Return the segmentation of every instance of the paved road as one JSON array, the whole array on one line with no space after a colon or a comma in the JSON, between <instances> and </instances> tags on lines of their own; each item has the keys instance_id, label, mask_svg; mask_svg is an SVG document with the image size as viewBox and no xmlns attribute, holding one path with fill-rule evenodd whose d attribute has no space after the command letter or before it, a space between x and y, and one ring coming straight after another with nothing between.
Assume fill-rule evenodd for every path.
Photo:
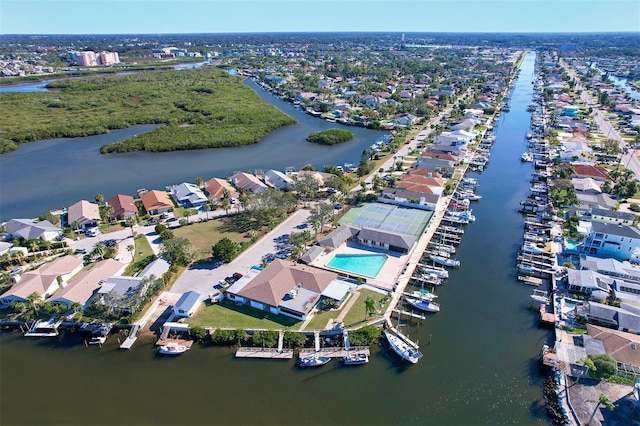
<instances>
[{"instance_id":1,"label":"paved road","mask_svg":"<svg viewBox=\"0 0 640 426\"><path fill-rule=\"evenodd\" d=\"M284 222L262 238L230 263L217 267L208 263L194 265L186 270L173 285L170 291L174 293L181 293L186 291L193 290L205 295L209 294L215 284L236 272L244 274L253 266L261 263L263 257L269 253L276 253L277 249L275 239L293 232L300 232L299 226L304 225L311 213L305 209L299 209Z\"/></svg>"}]
</instances>

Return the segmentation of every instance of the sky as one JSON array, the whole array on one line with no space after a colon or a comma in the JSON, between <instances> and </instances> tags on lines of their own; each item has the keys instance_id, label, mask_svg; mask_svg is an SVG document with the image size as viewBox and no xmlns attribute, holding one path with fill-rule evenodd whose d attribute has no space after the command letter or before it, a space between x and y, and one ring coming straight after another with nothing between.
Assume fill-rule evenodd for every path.
<instances>
[{"instance_id":1,"label":"sky","mask_svg":"<svg viewBox=\"0 0 640 426\"><path fill-rule=\"evenodd\" d=\"M640 0L352 0L54 0L0 0L0 34L133 34L200 33L292 32L537 32L640 32Z\"/></svg>"}]
</instances>

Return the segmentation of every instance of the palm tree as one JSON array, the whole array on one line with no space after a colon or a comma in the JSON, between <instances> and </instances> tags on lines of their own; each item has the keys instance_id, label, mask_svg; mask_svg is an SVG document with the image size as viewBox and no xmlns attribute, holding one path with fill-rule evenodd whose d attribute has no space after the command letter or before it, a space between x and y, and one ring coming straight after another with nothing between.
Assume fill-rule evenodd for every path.
<instances>
[{"instance_id":1,"label":"palm tree","mask_svg":"<svg viewBox=\"0 0 640 426\"><path fill-rule=\"evenodd\" d=\"M320 220L319 219L315 219L311 221L311 225L314 229L315 235L315 239L317 239L318 232L322 225Z\"/></svg>"},{"instance_id":2,"label":"palm tree","mask_svg":"<svg viewBox=\"0 0 640 426\"><path fill-rule=\"evenodd\" d=\"M106 245L102 242L98 242L94 247L92 251L91 250L91 255L95 257L99 257L102 260L104 260L104 255L106 254L107 250L107 249Z\"/></svg>"},{"instance_id":3,"label":"palm tree","mask_svg":"<svg viewBox=\"0 0 640 426\"><path fill-rule=\"evenodd\" d=\"M39 247L39 245L37 241L35 240L31 240L29 243L29 248L30 252L34 254L37 259L37 255L36 252L38 251Z\"/></svg>"},{"instance_id":4,"label":"palm tree","mask_svg":"<svg viewBox=\"0 0 640 426\"><path fill-rule=\"evenodd\" d=\"M189 216L193 214L192 213L191 209L188 209L188 208L184 210L183 215L186 219L187 220L187 224L189 224Z\"/></svg>"},{"instance_id":5,"label":"palm tree","mask_svg":"<svg viewBox=\"0 0 640 426\"><path fill-rule=\"evenodd\" d=\"M208 202L204 204L202 208L203 208L203 212L204 210L206 214L206 219L209 220L209 215L208 213L212 210L211 206L212 205Z\"/></svg>"},{"instance_id":6,"label":"palm tree","mask_svg":"<svg viewBox=\"0 0 640 426\"><path fill-rule=\"evenodd\" d=\"M126 249L131 255L132 261L134 257L133 252L135 250L135 246L133 245L127 245Z\"/></svg>"},{"instance_id":7,"label":"palm tree","mask_svg":"<svg viewBox=\"0 0 640 426\"><path fill-rule=\"evenodd\" d=\"M195 185L199 187L201 187L203 186L204 182L202 177L197 177L195 180Z\"/></svg>"},{"instance_id":8,"label":"palm tree","mask_svg":"<svg viewBox=\"0 0 640 426\"><path fill-rule=\"evenodd\" d=\"M614 410L614 406L613 404L606 395L602 394L601 394L593 411L587 423L587 426L589 425L595 416L601 405L605 406L609 411L613 411ZM590 400L588 401L592 402L596 401Z\"/></svg>"},{"instance_id":9,"label":"palm tree","mask_svg":"<svg viewBox=\"0 0 640 426\"><path fill-rule=\"evenodd\" d=\"M365 321L369 315L374 314L377 310L375 298L374 300L372 296L367 296L364 302L365 306Z\"/></svg>"},{"instance_id":10,"label":"palm tree","mask_svg":"<svg viewBox=\"0 0 640 426\"><path fill-rule=\"evenodd\" d=\"M80 225L80 221L78 220L74 220L71 225L74 230L77 231L79 229Z\"/></svg>"},{"instance_id":11,"label":"palm tree","mask_svg":"<svg viewBox=\"0 0 640 426\"><path fill-rule=\"evenodd\" d=\"M19 265L23 265L24 255L24 253L20 250L16 250L13 254L12 256L18 261Z\"/></svg>"},{"instance_id":12,"label":"palm tree","mask_svg":"<svg viewBox=\"0 0 640 426\"><path fill-rule=\"evenodd\" d=\"M134 226L137 222L137 217L135 216L130 216L125 219L125 225L131 228L131 233L133 238L135 236L134 233L133 228Z\"/></svg>"},{"instance_id":13,"label":"palm tree","mask_svg":"<svg viewBox=\"0 0 640 426\"><path fill-rule=\"evenodd\" d=\"M221 207L225 210L225 214L228 215L228 212L231 207L231 194L229 190L225 189L223 192L223 196L221 202Z\"/></svg>"},{"instance_id":14,"label":"palm tree","mask_svg":"<svg viewBox=\"0 0 640 426\"><path fill-rule=\"evenodd\" d=\"M101 194L96 194L94 198L96 202L98 205L102 205L104 202L104 196Z\"/></svg>"}]
</instances>

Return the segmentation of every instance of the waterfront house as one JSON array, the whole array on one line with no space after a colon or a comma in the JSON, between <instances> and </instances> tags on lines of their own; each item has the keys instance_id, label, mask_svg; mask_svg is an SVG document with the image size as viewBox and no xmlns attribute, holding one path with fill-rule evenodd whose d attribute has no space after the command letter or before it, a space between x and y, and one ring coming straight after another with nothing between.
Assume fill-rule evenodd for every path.
<instances>
[{"instance_id":1,"label":"waterfront house","mask_svg":"<svg viewBox=\"0 0 640 426\"><path fill-rule=\"evenodd\" d=\"M301 170L296 173L296 179L305 178L303 177L309 176L313 177L317 181L320 186L324 186L325 180L333 176L332 174L318 171L313 171ZM351 170L347 170L347 167L345 167L345 171L353 171Z\"/></svg>"},{"instance_id":2,"label":"waterfront house","mask_svg":"<svg viewBox=\"0 0 640 426\"><path fill-rule=\"evenodd\" d=\"M67 222L72 228L76 228L76 223L78 228L82 228L86 229L92 227L97 227L100 222L99 206L95 203L84 200L81 200L67 208Z\"/></svg>"},{"instance_id":3,"label":"waterfront house","mask_svg":"<svg viewBox=\"0 0 640 426\"><path fill-rule=\"evenodd\" d=\"M577 307L577 313L586 317L590 323L610 328L616 330L633 333L640 334L640 311L636 308L625 309L625 307L617 307L599 303L593 301L589 301L581 306Z\"/></svg>"},{"instance_id":4,"label":"waterfront house","mask_svg":"<svg viewBox=\"0 0 640 426\"><path fill-rule=\"evenodd\" d=\"M57 292L51 299L51 303L61 303L69 306L74 302L78 303L84 308L87 303L95 293L107 279L113 276L121 274L126 265L113 259L106 259L95 264L92 268L77 275L69 283L69 285Z\"/></svg>"},{"instance_id":5,"label":"waterfront house","mask_svg":"<svg viewBox=\"0 0 640 426\"><path fill-rule=\"evenodd\" d=\"M640 337L637 332L634 334L630 332L618 331L605 328L597 325L587 324L587 334L583 336L584 340L584 345L587 349L587 355L606 353L615 359L618 364L618 367L628 371L640 371L640 356L637 354L640 349Z\"/></svg>"},{"instance_id":6,"label":"waterfront house","mask_svg":"<svg viewBox=\"0 0 640 426\"><path fill-rule=\"evenodd\" d=\"M258 179L255 175L243 172L238 172L229 177L232 184L238 189L242 188L248 191L255 193L266 191L268 188L263 182Z\"/></svg>"},{"instance_id":7,"label":"waterfront house","mask_svg":"<svg viewBox=\"0 0 640 426\"><path fill-rule=\"evenodd\" d=\"M176 317L183 318L187 318L192 316L196 312L200 305L203 299L201 294L197 292L193 291L188 291L183 293L174 306L173 310Z\"/></svg>"},{"instance_id":8,"label":"waterfront house","mask_svg":"<svg viewBox=\"0 0 640 426\"><path fill-rule=\"evenodd\" d=\"M144 193L140 196L142 202L145 209L149 214L153 215L167 212L171 212L174 207L174 205L169 196L165 191L151 190Z\"/></svg>"},{"instance_id":9,"label":"waterfront house","mask_svg":"<svg viewBox=\"0 0 640 426\"><path fill-rule=\"evenodd\" d=\"M601 188L602 182L599 182L591 178L572 178L571 181L572 185L577 192L588 194L596 195L602 193L602 189Z\"/></svg>"},{"instance_id":10,"label":"waterfront house","mask_svg":"<svg viewBox=\"0 0 640 426\"><path fill-rule=\"evenodd\" d=\"M629 260L635 251L640 249L640 231L634 227L605 223L594 221L591 226L589 234L582 244L582 252L599 257L611 257L620 260Z\"/></svg>"},{"instance_id":11,"label":"waterfront house","mask_svg":"<svg viewBox=\"0 0 640 426\"><path fill-rule=\"evenodd\" d=\"M40 221L32 219L11 219L6 223L7 233L12 238L22 238L26 240L33 239L41 239L47 241L53 241L61 237L62 233L62 229L54 225L46 220Z\"/></svg>"},{"instance_id":12,"label":"waterfront house","mask_svg":"<svg viewBox=\"0 0 640 426\"><path fill-rule=\"evenodd\" d=\"M146 293L148 289L150 280L146 280L142 277L119 276L110 277L100 286L95 297L96 303L109 306L115 311L127 313L134 313L139 309L142 298Z\"/></svg>"},{"instance_id":13,"label":"waterfront house","mask_svg":"<svg viewBox=\"0 0 640 426\"><path fill-rule=\"evenodd\" d=\"M25 302L28 300L28 296L35 293L43 299L50 297L61 286L65 286L68 280L82 269L83 265L82 259L67 255L48 263L33 271L25 273L20 276L16 276L18 280L11 288L0 296L0 307L7 307L12 301Z\"/></svg>"},{"instance_id":14,"label":"waterfront house","mask_svg":"<svg viewBox=\"0 0 640 426\"><path fill-rule=\"evenodd\" d=\"M292 179L283 173L279 171L271 169L264 173L264 177L265 183L270 186L277 189L284 190L288 189L292 182Z\"/></svg>"},{"instance_id":15,"label":"waterfront house","mask_svg":"<svg viewBox=\"0 0 640 426\"><path fill-rule=\"evenodd\" d=\"M226 291L227 298L238 303L246 304L254 308L269 312L273 314L281 314L305 321L323 295L338 301L342 300L350 288L344 281L338 280L337 273L305 265L301 265L276 259L263 270L249 280L240 280Z\"/></svg>"},{"instance_id":16,"label":"waterfront house","mask_svg":"<svg viewBox=\"0 0 640 426\"><path fill-rule=\"evenodd\" d=\"M607 193L594 194L582 192L576 192L576 197L579 203L579 208L585 210L590 210L594 208L607 209L612 209L616 207L617 201L612 198Z\"/></svg>"},{"instance_id":17,"label":"waterfront house","mask_svg":"<svg viewBox=\"0 0 640 426\"><path fill-rule=\"evenodd\" d=\"M603 302L607 298L612 287L611 285L615 279L591 270L585 270L567 269L567 281L566 288L570 291L584 294L597 301Z\"/></svg>"},{"instance_id":18,"label":"waterfront house","mask_svg":"<svg viewBox=\"0 0 640 426\"><path fill-rule=\"evenodd\" d=\"M455 171L454 162L452 161L442 160L433 158L423 157L419 157L415 163L414 162L413 168L430 171L437 171L446 175L452 175Z\"/></svg>"},{"instance_id":19,"label":"waterfront house","mask_svg":"<svg viewBox=\"0 0 640 426\"><path fill-rule=\"evenodd\" d=\"M198 208L206 204L208 200L207 198L199 187L193 184L186 182L171 187L171 194L176 203L186 208Z\"/></svg>"},{"instance_id":20,"label":"waterfront house","mask_svg":"<svg viewBox=\"0 0 640 426\"><path fill-rule=\"evenodd\" d=\"M395 188L385 187L382 191L381 198L378 198L380 202L402 205L413 207L423 206L425 210L435 210L437 203L440 198L437 194L414 191L401 188ZM392 199L392 202L387 201Z\"/></svg>"},{"instance_id":21,"label":"waterfront house","mask_svg":"<svg viewBox=\"0 0 640 426\"><path fill-rule=\"evenodd\" d=\"M224 192L225 190L229 192L231 199L235 199L238 197L238 193L234 187L227 181L219 178L214 177L204 182L205 189L211 198L215 199L220 200L224 197Z\"/></svg>"},{"instance_id":22,"label":"waterfront house","mask_svg":"<svg viewBox=\"0 0 640 426\"><path fill-rule=\"evenodd\" d=\"M137 215L138 211L133 196L121 194L117 194L112 197L105 203L114 209L111 215L112 219L123 220L128 217L132 217Z\"/></svg>"},{"instance_id":23,"label":"waterfront house","mask_svg":"<svg viewBox=\"0 0 640 426\"><path fill-rule=\"evenodd\" d=\"M590 269L611 277L620 278L630 281L640 283L640 266L633 264L628 261L620 261L613 258L601 258L585 255L580 255L580 269Z\"/></svg>"}]
</instances>

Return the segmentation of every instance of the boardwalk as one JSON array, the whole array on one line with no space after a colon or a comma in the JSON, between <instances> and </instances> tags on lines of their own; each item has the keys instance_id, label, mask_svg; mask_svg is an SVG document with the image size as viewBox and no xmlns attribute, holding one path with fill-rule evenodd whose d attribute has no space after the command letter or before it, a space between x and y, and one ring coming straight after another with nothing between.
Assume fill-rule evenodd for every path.
<instances>
[{"instance_id":1,"label":"boardwalk","mask_svg":"<svg viewBox=\"0 0 640 426\"><path fill-rule=\"evenodd\" d=\"M299 354L300 358L306 358L312 356L326 357L335 358L341 358L347 355L348 353L353 354L358 354L363 353L369 356L370 352L369 347L363 346L351 346L349 350L345 349L345 347L326 347L316 351L312 348L301 349Z\"/></svg>"},{"instance_id":2,"label":"boardwalk","mask_svg":"<svg viewBox=\"0 0 640 426\"><path fill-rule=\"evenodd\" d=\"M281 351L275 348L242 347L238 347L235 356L237 358L250 358L273 359L292 359L294 353L292 349L284 349Z\"/></svg>"}]
</instances>

